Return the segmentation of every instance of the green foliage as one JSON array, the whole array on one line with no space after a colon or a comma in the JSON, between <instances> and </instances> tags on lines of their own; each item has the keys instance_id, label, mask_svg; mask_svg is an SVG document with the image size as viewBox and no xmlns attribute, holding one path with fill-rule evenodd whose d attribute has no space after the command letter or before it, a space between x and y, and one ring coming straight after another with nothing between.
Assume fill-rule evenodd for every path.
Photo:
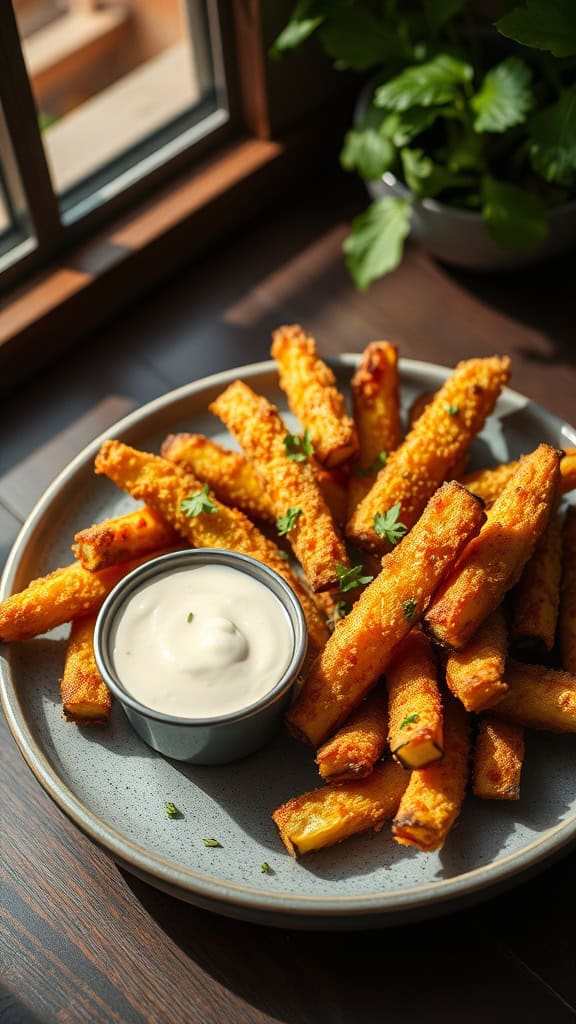
<instances>
[{"instance_id":1,"label":"green foliage","mask_svg":"<svg viewBox=\"0 0 576 1024\"><path fill-rule=\"evenodd\" d=\"M409 232L411 205L409 201L390 196L376 201L361 215L353 222L351 234L345 239L343 247L348 267L357 286L363 290L374 280L396 268L401 261L403 250L403 242Z\"/></svg>"},{"instance_id":2,"label":"green foliage","mask_svg":"<svg viewBox=\"0 0 576 1024\"><path fill-rule=\"evenodd\" d=\"M533 168L547 181L570 187L574 185L576 172L576 84L563 93L557 102L533 117L529 126L530 145L530 156Z\"/></svg>"},{"instance_id":3,"label":"green foliage","mask_svg":"<svg viewBox=\"0 0 576 1024\"><path fill-rule=\"evenodd\" d=\"M483 205L482 210L483 218L493 240L502 248L518 251L529 251L546 240L549 231L545 207L539 197L517 186L498 181L488 176L484 180L482 188Z\"/></svg>"},{"instance_id":4,"label":"green foliage","mask_svg":"<svg viewBox=\"0 0 576 1024\"><path fill-rule=\"evenodd\" d=\"M447 54L440 54L429 62L408 67L399 75L376 90L374 101L376 106L398 111L404 111L415 106L430 107L453 102L457 99L462 85L471 81L473 76L472 66Z\"/></svg>"},{"instance_id":5,"label":"green foliage","mask_svg":"<svg viewBox=\"0 0 576 1024\"><path fill-rule=\"evenodd\" d=\"M561 58L576 55L576 3L572 0L526 0L525 4L515 7L496 22L498 30L505 36L527 46L549 51L555 56Z\"/></svg>"},{"instance_id":6,"label":"green foliage","mask_svg":"<svg viewBox=\"0 0 576 1024\"><path fill-rule=\"evenodd\" d=\"M576 54L576 0L507 0L506 11L493 29L466 0L298 0L289 23L274 45L277 52L293 48L314 33L336 67L365 72L374 69L376 84L366 110L346 135L340 157L342 166L373 182L389 172L404 181L412 196L377 199L354 223L343 247L350 273L361 290L399 265L410 225L412 201L434 198L464 209L480 211L496 245L512 251L527 251L543 243L549 233L547 210L576 196L576 62L562 59ZM514 48L503 40L514 39Z\"/></svg>"},{"instance_id":7,"label":"green foliage","mask_svg":"<svg viewBox=\"0 0 576 1024\"><path fill-rule=\"evenodd\" d=\"M487 73L477 94L472 97L471 105L475 114L474 127L475 132L504 132L509 128L524 122L529 111L533 105L534 99L531 85L532 74L530 69L520 57L510 57Z\"/></svg>"}]
</instances>

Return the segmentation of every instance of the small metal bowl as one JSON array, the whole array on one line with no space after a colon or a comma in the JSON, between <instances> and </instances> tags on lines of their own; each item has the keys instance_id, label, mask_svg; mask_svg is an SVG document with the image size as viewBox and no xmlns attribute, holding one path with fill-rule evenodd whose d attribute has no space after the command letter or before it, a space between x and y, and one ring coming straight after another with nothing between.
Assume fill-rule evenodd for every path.
<instances>
[{"instance_id":1,"label":"small metal bowl","mask_svg":"<svg viewBox=\"0 0 576 1024\"><path fill-rule=\"evenodd\" d=\"M203 765L227 763L250 754L263 745L278 731L284 713L291 701L293 687L298 680L307 653L307 627L300 602L286 581L269 567L245 555L218 549L188 549L163 555L140 566L120 581L106 599L97 618L94 637L94 652L99 671L113 694L117 698L133 728L149 746L170 758ZM194 719L174 716L147 707L125 690L114 666L112 641L115 619L124 602L144 583L182 569L216 564L229 567L247 574L272 592L286 611L293 632L293 650L288 666L272 690L248 707L222 716Z\"/></svg>"}]
</instances>

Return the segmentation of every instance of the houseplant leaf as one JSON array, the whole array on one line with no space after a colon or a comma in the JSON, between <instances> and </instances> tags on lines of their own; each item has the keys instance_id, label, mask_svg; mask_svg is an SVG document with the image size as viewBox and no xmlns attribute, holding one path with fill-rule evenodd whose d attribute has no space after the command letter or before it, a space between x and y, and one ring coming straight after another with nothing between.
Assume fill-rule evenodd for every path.
<instances>
[{"instance_id":1,"label":"houseplant leaf","mask_svg":"<svg viewBox=\"0 0 576 1024\"><path fill-rule=\"evenodd\" d=\"M456 14L460 12L465 6L465 0L424 0L423 4L428 24L432 33L436 34L440 28Z\"/></svg>"},{"instance_id":2,"label":"houseplant leaf","mask_svg":"<svg viewBox=\"0 0 576 1024\"><path fill-rule=\"evenodd\" d=\"M401 43L390 21L386 23L383 18L376 18L366 7L352 6L346 2L333 0L329 5L330 14L320 32L321 41L325 50L337 63L337 67L363 71L383 63L406 56L405 45Z\"/></svg>"},{"instance_id":3,"label":"houseplant leaf","mask_svg":"<svg viewBox=\"0 0 576 1024\"><path fill-rule=\"evenodd\" d=\"M497 29L503 35L525 45L549 51L556 57L564 57L576 55L576 5L573 0L526 0L526 4L514 8L496 22Z\"/></svg>"},{"instance_id":4,"label":"houseplant leaf","mask_svg":"<svg viewBox=\"0 0 576 1024\"><path fill-rule=\"evenodd\" d=\"M573 184L576 173L576 84L563 93L558 102L533 117L529 123L530 147L530 158L534 169L548 181L569 187Z\"/></svg>"},{"instance_id":5,"label":"houseplant leaf","mask_svg":"<svg viewBox=\"0 0 576 1024\"><path fill-rule=\"evenodd\" d=\"M477 184L477 179L469 175L461 175L453 173L443 166L436 163L420 149L414 149L404 148L401 153L404 177L407 185L419 198L432 197L446 189L473 185Z\"/></svg>"},{"instance_id":6,"label":"houseplant leaf","mask_svg":"<svg viewBox=\"0 0 576 1024\"><path fill-rule=\"evenodd\" d=\"M403 111L414 106L428 107L451 103L458 96L461 86L472 80L473 70L470 65L447 54L440 54L428 62L408 67L400 74L376 90L374 102L376 106L394 110Z\"/></svg>"},{"instance_id":7,"label":"houseplant leaf","mask_svg":"<svg viewBox=\"0 0 576 1024\"><path fill-rule=\"evenodd\" d=\"M529 67L521 58L513 56L507 59L489 71L485 76L479 91L471 100L471 106L476 116L474 120L474 129L477 133L488 132L503 132L515 125L523 123L534 102L534 98L531 86L532 73Z\"/></svg>"},{"instance_id":8,"label":"houseplant leaf","mask_svg":"<svg viewBox=\"0 0 576 1024\"><path fill-rule=\"evenodd\" d=\"M347 170L356 170L367 181L376 180L393 165L396 154L396 149L390 140L373 127L352 129L346 134L342 151L340 157L341 164Z\"/></svg>"},{"instance_id":9,"label":"houseplant leaf","mask_svg":"<svg viewBox=\"0 0 576 1024\"><path fill-rule=\"evenodd\" d=\"M410 201L391 196L374 201L365 212L354 220L351 234L345 239L343 247L348 267L357 286L364 290L372 281L396 268L401 261L403 250L403 242L409 231L411 207Z\"/></svg>"},{"instance_id":10,"label":"houseplant leaf","mask_svg":"<svg viewBox=\"0 0 576 1024\"><path fill-rule=\"evenodd\" d=\"M304 41L316 31L326 18L326 3L321 0L299 0L292 12L290 19L275 41L270 50L270 57L279 58L283 52L295 49L301 45Z\"/></svg>"},{"instance_id":11,"label":"houseplant leaf","mask_svg":"<svg viewBox=\"0 0 576 1024\"><path fill-rule=\"evenodd\" d=\"M504 249L519 251L529 251L545 241L549 233L549 228L545 206L539 197L517 186L499 181L487 175L482 184L482 215L490 235L497 245Z\"/></svg>"}]
</instances>

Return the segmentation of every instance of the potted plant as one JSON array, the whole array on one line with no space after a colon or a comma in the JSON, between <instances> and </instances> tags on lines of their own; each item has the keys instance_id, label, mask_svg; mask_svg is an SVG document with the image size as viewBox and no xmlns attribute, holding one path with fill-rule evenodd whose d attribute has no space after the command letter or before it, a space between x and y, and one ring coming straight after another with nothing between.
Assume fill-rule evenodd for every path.
<instances>
[{"instance_id":1,"label":"potted plant","mask_svg":"<svg viewBox=\"0 0 576 1024\"><path fill-rule=\"evenodd\" d=\"M374 201L354 222L343 248L353 277L360 289L401 262L404 241L411 229L430 252L450 263L483 269L522 266L567 248L576 237L576 0L513 0L504 4L496 21L465 0L300 0L273 48L273 57L297 47L314 34L337 68L371 74L358 101L354 125L346 135L341 155L342 166L363 176Z\"/></svg>"}]
</instances>

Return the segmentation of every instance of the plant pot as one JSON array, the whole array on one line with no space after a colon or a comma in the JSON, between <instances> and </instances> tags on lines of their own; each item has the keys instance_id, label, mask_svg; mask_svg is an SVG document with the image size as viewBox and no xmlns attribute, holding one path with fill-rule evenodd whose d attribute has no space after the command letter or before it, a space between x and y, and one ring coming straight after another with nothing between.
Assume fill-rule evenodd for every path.
<instances>
[{"instance_id":1,"label":"plant pot","mask_svg":"<svg viewBox=\"0 0 576 1024\"><path fill-rule=\"evenodd\" d=\"M559 254L576 242L576 200L548 210L550 233L548 239L536 248L528 252L516 252L498 247L492 239L479 212L465 210L431 199L417 199L407 187L392 174L387 171L380 180L367 182L368 192L374 200L390 195L412 200L411 235L429 252L440 260L449 264L479 270L516 269L533 265Z\"/></svg>"}]
</instances>

